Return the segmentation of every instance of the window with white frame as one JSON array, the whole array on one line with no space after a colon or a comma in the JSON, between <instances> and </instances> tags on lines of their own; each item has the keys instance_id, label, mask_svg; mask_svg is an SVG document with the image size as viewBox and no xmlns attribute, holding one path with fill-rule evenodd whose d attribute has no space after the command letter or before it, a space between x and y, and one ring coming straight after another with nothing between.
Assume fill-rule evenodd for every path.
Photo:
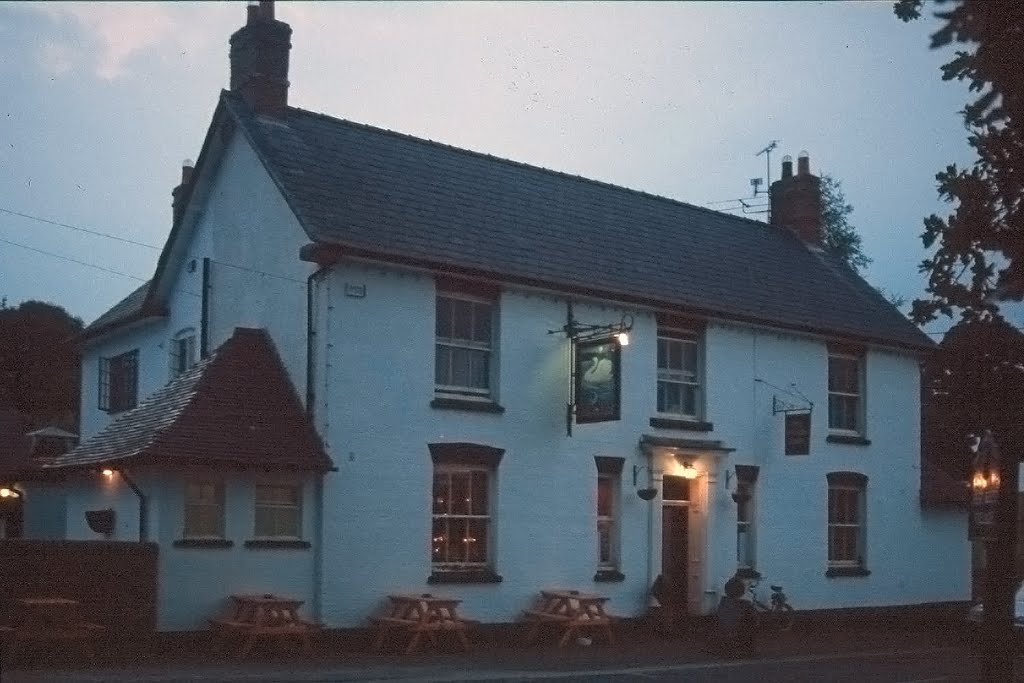
<instances>
[{"instance_id":1,"label":"window with white frame","mask_svg":"<svg viewBox=\"0 0 1024 683\"><path fill-rule=\"evenodd\" d=\"M489 563L492 518L491 513L491 469L485 466L435 465L433 479L431 562L434 569L451 570L486 567Z\"/></svg>"},{"instance_id":2,"label":"window with white frame","mask_svg":"<svg viewBox=\"0 0 1024 683\"><path fill-rule=\"evenodd\" d=\"M829 407L828 411L829 429L833 431L857 434L863 433L863 355L830 349L828 357L828 389Z\"/></svg>"},{"instance_id":3,"label":"window with white frame","mask_svg":"<svg viewBox=\"0 0 1024 683\"><path fill-rule=\"evenodd\" d=\"M300 539L302 534L302 508L301 501L302 491L301 486L292 484L258 484L255 488L255 525L254 534L257 539Z\"/></svg>"},{"instance_id":4,"label":"window with white frame","mask_svg":"<svg viewBox=\"0 0 1024 683\"><path fill-rule=\"evenodd\" d=\"M858 473L848 472L834 472L827 475L828 485L828 566L833 569L863 569L865 565L866 523L866 496L867 476Z\"/></svg>"},{"instance_id":5,"label":"window with white frame","mask_svg":"<svg viewBox=\"0 0 1024 683\"><path fill-rule=\"evenodd\" d=\"M760 468L754 466L736 465L736 487L733 497L737 505L737 569L742 570L754 570L756 566L756 530L755 526L756 504L755 500L757 475Z\"/></svg>"},{"instance_id":6,"label":"window with white frame","mask_svg":"<svg viewBox=\"0 0 1024 683\"><path fill-rule=\"evenodd\" d=\"M224 525L225 513L223 484L218 482L188 482L185 489L183 537L187 539L220 539L224 537Z\"/></svg>"},{"instance_id":7,"label":"window with white frame","mask_svg":"<svg viewBox=\"0 0 1024 683\"><path fill-rule=\"evenodd\" d=\"M196 339L194 331L190 328L177 333L170 341L169 357L170 377L173 379L196 364Z\"/></svg>"},{"instance_id":8,"label":"window with white frame","mask_svg":"<svg viewBox=\"0 0 1024 683\"><path fill-rule=\"evenodd\" d=\"M493 299L447 290L438 290L436 300L435 384L437 392L469 396L491 396L493 387L494 327L496 304Z\"/></svg>"},{"instance_id":9,"label":"window with white frame","mask_svg":"<svg viewBox=\"0 0 1024 683\"><path fill-rule=\"evenodd\" d=\"M138 349L110 357L100 357L99 362L99 409L112 413L121 412L135 407L137 403L138 377Z\"/></svg>"},{"instance_id":10,"label":"window with white frame","mask_svg":"<svg viewBox=\"0 0 1024 683\"><path fill-rule=\"evenodd\" d=\"M657 413L696 420L701 419L703 406L701 365L702 361L701 337L700 333L673 329L659 329L657 341Z\"/></svg>"},{"instance_id":11,"label":"window with white frame","mask_svg":"<svg viewBox=\"0 0 1024 683\"><path fill-rule=\"evenodd\" d=\"M619 475L610 473L599 473L597 481L597 525L598 547L598 569L609 570L617 570L619 565L617 508L618 502Z\"/></svg>"}]
</instances>

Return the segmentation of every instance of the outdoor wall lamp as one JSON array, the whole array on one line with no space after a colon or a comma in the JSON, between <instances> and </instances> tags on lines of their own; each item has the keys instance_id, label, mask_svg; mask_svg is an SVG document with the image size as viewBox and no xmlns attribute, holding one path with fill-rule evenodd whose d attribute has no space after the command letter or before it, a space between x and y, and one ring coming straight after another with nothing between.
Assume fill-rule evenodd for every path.
<instances>
[{"instance_id":1,"label":"outdoor wall lamp","mask_svg":"<svg viewBox=\"0 0 1024 683\"><path fill-rule=\"evenodd\" d=\"M108 468L104 468L106 469L101 470L101 474L108 479L112 478L114 474L113 470Z\"/></svg>"},{"instance_id":2,"label":"outdoor wall lamp","mask_svg":"<svg viewBox=\"0 0 1024 683\"><path fill-rule=\"evenodd\" d=\"M561 328L553 330L548 330L548 334L565 334L567 338L577 341L583 341L608 337L616 339L620 346L628 346L630 339L629 334L632 329L634 321L633 316L629 314L624 314L618 323L604 324L581 324L574 317L571 301L568 306L566 324Z\"/></svg>"},{"instance_id":3,"label":"outdoor wall lamp","mask_svg":"<svg viewBox=\"0 0 1024 683\"><path fill-rule=\"evenodd\" d=\"M10 498L15 499L20 497L20 494L14 488L4 487L0 489L0 497L5 499Z\"/></svg>"},{"instance_id":4,"label":"outdoor wall lamp","mask_svg":"<svg viewBox=\"0 0 1024 683\"><path fill-rule=\"evenodd\" d=\"M646 501L650 501L657 496L658 490L657 488L649 487L637 489L637 495L642 499ZM633 484L635 488L637 485L639 473L644 470L647 470L649 474L653 475L653 471L650 466L641 466L633 465Z\"/></svg>"},{"instance_id":5,"label":"outdoor wall lamp","mask_svg":"<svg viewBox=\"0 0 1024 683\"><path fill-rule=\"evenodd\" d=\"M682 468L679 475L686 479L694 479L698 477L700 473L689 461L682 461Z\"/></svg>"}]
</instances>

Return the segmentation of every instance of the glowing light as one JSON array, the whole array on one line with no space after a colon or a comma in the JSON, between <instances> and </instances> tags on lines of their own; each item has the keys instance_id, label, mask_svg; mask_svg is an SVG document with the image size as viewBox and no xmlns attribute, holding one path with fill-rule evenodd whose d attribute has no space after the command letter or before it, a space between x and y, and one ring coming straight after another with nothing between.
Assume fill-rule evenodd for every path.
<instances>
[{"instance_id":1,"label":"glowing light","mask_svg":"<svg viewBox=\"0 0 1024 683\"><path fill-rule=\"evenodd\" d=\"M976 490L983 490L987 487L988 483L987 479L983 474L979 472L975 472L973 476L972 483L972 487Z\"/></svg>"},{"instance_id":2,"label":"glowing light","mask_svg":"<svg viewBox=\"0 0 1024 683\"><path fill-rule=\"evenodd\" d=\"M620 346L628 346L630 341L628 332L623 331L616 334L616 337Z\"/></svg>"},{"instance_id":3,"label":"glowing light","mask_svg":"<svg viewBox=\"0 0 1024 683\"><path fill-rule=\"evenodd\" d=\"M114 473L115 472L111 469L107 468L102 470L101 474L109 479L113 477Z\"/></svg>"},{"instance_id":4,"label":"glowing light","mask_svg":"<svg viewBox=\"0 0 1024 683\"><path fill-rule=\"evenodd\" d=\"M689 462L684 462L681 469L680 474L683 478L689 479L693 479L699 477L699 473L697 469Z\"/></svg>"},{"instance_id":5,"label":"glowing light","mask_svg":"<svg viewBox=\"0 0 1024 683\"><path fill-rule=\"evenodd\" d=\"M5 488L0 488L0 498L18 498L19 494L15 491L9 488L3 487Z\"/></svg>"}]
</instances>

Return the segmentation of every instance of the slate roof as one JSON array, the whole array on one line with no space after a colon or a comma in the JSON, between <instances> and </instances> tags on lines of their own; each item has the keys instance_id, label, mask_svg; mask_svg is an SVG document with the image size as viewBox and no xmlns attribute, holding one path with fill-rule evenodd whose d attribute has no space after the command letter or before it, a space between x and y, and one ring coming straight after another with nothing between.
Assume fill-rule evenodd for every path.
<instances>
[{"instance_id":1,"label":"slate roof","mask_svg":"<svg viewBox=\"0 0 1024 683\"><path fill-rule=\"evenodd\" d=\"M137 407L117 417L107 427L70 452L43 465L43 469L77 468L130 461L134 465L178 467L184 465L219 466L246 468L327 471L332 465L307 417L267 332L237 327L233 336L212 354L140 403Z\"/></svg>"},{"instance_id":2,"label":"slate roof","mask_svg":"<svg viewBox=\"0 0 1024 683\"><path fill-rule=\"evenodd\" d=\"M836 259L807 246L788 230L633 190L510 161L291 107L281 119L256 116L235 93L223 92L222 103L239 123L311 239L318 243L338 245L354 253L470 273L723 317L913 348L932 348L932 342L860 277Z\"/></svg>"},{"instance_id":3,"label":"slate roof","mask_svg":"<svg viewBox=\"0 0 1024 683\"><path fill-rule=\"evenodd\" d=\"M151 280L147 281L92 322L83 330L83 335L97 334L106 329L143 314L143 307Z\"/></svg>"}]
</instances>

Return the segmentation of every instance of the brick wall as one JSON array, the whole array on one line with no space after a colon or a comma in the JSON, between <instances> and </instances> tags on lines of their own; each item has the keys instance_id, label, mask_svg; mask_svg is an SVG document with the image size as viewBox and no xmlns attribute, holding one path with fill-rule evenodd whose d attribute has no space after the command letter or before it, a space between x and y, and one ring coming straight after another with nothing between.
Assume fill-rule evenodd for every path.
<instances>
[{"instance_id":1,"label":"brick wall","mask_svg":"<svg viewBox=\"0 0 1024 683\"><path fill-rule=\"evenodd\" d=\"M64 597L81 601L84 619L107 626L111 632L152 632L156 622L157 569L158 549L157 544L104 541L27 540L13 539L0 541L0 622L9 622L13 616L14 602L19 597Z\"/></svg>"}]
</instances>

